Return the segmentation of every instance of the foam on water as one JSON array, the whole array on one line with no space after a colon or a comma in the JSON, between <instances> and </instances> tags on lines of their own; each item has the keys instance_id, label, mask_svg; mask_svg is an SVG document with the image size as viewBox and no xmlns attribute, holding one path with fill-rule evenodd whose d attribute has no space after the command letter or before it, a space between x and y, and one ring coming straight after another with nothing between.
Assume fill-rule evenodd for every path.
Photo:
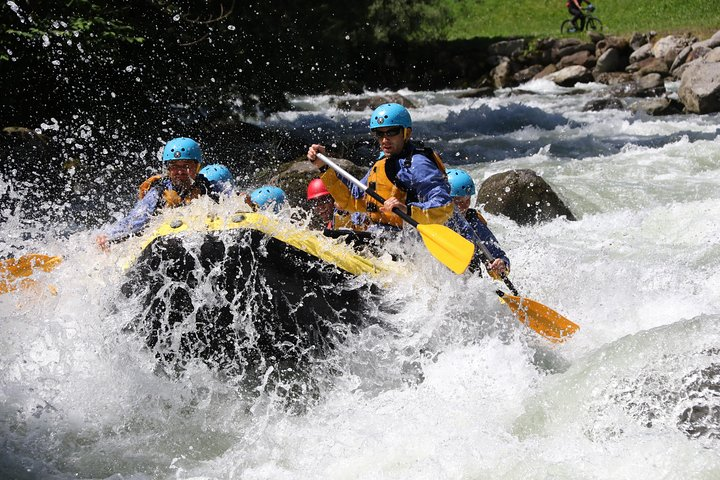
<instances>
[{"instance_id":1,"label":"foam on water","mask_svg":"<svg viewBox=\"0 0 720 480\"><path fill-rule=\"evenodd\" d=\"M720 147L716 116L635 117L624 111L582 112L581 106L599 92L594 85L573 96L540 83L503 98L458 99L453 92L403 92L421 107L413 112L418 134L447 146L449 164L465 144L494 149L489 162L478 162L482 151L460 156L476 181L512 168L532 168L550 183L579 219L574 223L561 218L542 225L521 227L505 217L486 216L513 263L511 278L523 295L550 306L582 326L567 344L550 345L520 324L493 292L497 285L486 278L454 276L418 245L409 248L416 264L383 287L382 321L352 334L322 364L321 396L302 413L287 411L274 395L244 391L198 362L178 379L155 373L155 359L138 337L122 332L138 308L118 293L124 277L117 263L133 249L127 243L107 255L95 250L90 230L57 239L43 234L46 226L4 210L2 253L11 256L33 251L62 255L65 261L54 272L38 274L39 289L0 296L0 437L0 478L234 478L253 479L558 478L562 479L717 478L720 473L718 341L720 306L720 193ZM313 128L363 132L366 112L328 114L329 96L295 100L301 110L268 120L302 129L312 117ZM0 178L0 191L8 191L11 179Z\"/></svg>"}]
</instances>

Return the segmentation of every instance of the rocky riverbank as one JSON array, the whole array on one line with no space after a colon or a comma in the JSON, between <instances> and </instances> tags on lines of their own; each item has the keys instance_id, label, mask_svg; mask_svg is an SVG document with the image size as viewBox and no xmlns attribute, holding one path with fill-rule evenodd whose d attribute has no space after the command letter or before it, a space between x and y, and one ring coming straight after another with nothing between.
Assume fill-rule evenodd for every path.
<instances>
[{"instance_id":1,"label":"rocky riverbank","mask_svg":"<svg viewBox=\"0 0 720 480\"><path fill-rule=\"evenodd\" d=\"M651 101L634 102L628 107L656 115L684 112L702 114L720 111L720 31L710 38L702 41L690 35L658 37L654 34L635 34L630 38L590 33L586 42L577 38L542 39L531 45L524 39L499 42L489 46L490 62L495 65L489 74L491 86L495 88L515 87L534 79L546 78L565 88L592 81L612 86L601 100L588 105L587 109L616 108L625 104L617 99L643 97L656 99ZM678 98L667 95L665 81L681 81Z\"/></svg>"},{"instance_id":2,"label":"rocky riverbank","mask_svg":"<svg viewBox=\"0 0 720 480\"><path fill-rule=\"evenodd\" d=\"M588 104L587 109L626 108L654 115L672 114L684 112L702 114L720 111L720 31L711 37L702 41L690 34L659 37L653 33L643 34L637 33L628 38L617 36L607 36L594 32L589 33L586 40L576 38L510 39L484 45L480 48L461 51L464 44L452 45L446 56L425 60L441 66L428 82L441 89L442 78L451 67L459 78L446 84L444 88L464 85L474 87L463 96L490 96L498 89L518 87L532 80L544 78L564 87L572 87L579 83L596 82L610 86L602 98ZM413 104L395 93L352 101L338 100L338 107L350 110L363 110L385 101L396 101L412 108ZM677 97L668 94L664 84L668 81L681 81ZM446 65L448 57L455 60L454 68ZM414 81L407 84L412 90Z\"/></svg>"},{"instance_id":3,"label":"rocky riverbank","mask_svg":"<svg viewBox=\"0 0 720 480\"><path fill-rule=\"evenodd\" d=\"M544 78L564 87L572 87L580 83L595 82L609 85L598 98L587 103L585 110L624 109L655 115L687 113L703 114L720 111L720 32L703 41L688 35L658 37L653 34L636 34L629 38L591 33L586 41L576 38L542 39L532 43L525 39L506 40L490 44L481 62L489 68L482 76L479 87L466 92L462 96L493 96L498 89L519 88L526 82ZM553 191L534 171L507 171L485 181L480 188L478 201L491 213L505 215L522 225L545 221L561 216L574 221L574 216ZM296 163L291 162L281 167L280 173L267 180L288 190L291 201L296 204L302 204L303 188L315 173L301 157ZM356 97L351 100L340 97L334 102L339 109L367 111L384 102L398 102L411 109L416 105L399 93L390 93ZM670 94L665 87L667 81L681 81L678 95Z\"/></svg>"}]
</instances>

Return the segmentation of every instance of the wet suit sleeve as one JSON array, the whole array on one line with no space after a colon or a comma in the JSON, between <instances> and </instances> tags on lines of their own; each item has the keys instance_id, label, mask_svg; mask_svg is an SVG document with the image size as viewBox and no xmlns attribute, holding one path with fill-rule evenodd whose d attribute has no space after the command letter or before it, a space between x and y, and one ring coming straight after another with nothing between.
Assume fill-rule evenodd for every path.
<instances>
[{"instance_id":1,"label":"wet suit sleeve","mask_svg":"<svg viewBox=\"0 0 720 480\"><path fill-rule=\"evenodd\" d=\"M486 223L476 216L472 216L468 222L482 242L494 258L499 258L504 261L508 269L510 268L510 263L509 259L496 238L489 228Z\"/></svg>"},{"instance_id":2,"label":"wet suit sleeve","mask_svg":"<svg viewBox=\"0 0 720 480\"><path fill-rule=\"evenodd\" d=\"M445 224L453 214L453 205L448 182L443 174L434 162L423 155L415 154L409 168L402 167L397 178L408 186L407 190L415 190L418 200L407 205L411 207L411 217L421 224Z\"/></svg>"},{"instance_id":3,"label":"wet suit sleeve","mask_svg":"<svg viewBox=\"0 0 720 480\"><path fill-rule=\"evenodd\" d=\"M131 211L123 218L105 228L102 233L108 236L108 240L112 242L122 240L141 231L145 227L156 210L160 199L160 190L156 188L151 188L142 199L138 201Z\"/></svg>"},{"instance_id":4,"label":"wet suit sleeve","mask_svg":"<svg viewBox=\"0 0 720 480\"><path fill-rule=\"evenodd\" d=\"M447 224L448 227L461 234L462 236L476 244L480 241L485 246L494 258L499 258L504 261L508 269L510 268L510 263L509 259L494 235L484 221L473 211L470 215L468 220L455 209L451 218ZM479 248L477 251L482 252Z\"/></svg>"}]
</instances>

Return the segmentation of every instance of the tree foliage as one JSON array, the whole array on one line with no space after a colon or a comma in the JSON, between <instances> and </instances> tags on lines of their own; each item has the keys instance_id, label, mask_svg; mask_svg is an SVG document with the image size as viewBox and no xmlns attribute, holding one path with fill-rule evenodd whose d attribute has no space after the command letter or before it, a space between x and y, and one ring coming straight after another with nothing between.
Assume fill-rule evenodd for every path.
<instances>
[{"instance_id":1,"label":"tree foliage","mask_svg":"<svg viewBox=\"0 0 720 480\"><path fill-rule=\"evenodd\" d=\"M369 51L377 40L411 38L421 33L426 23L438 21L431 0L381 2L377 0L360 0L342 3L301 0L210 0L203 2L187 0L15 0L7 3L2 12L0 40L3 46L0 78L4 87L2 124L35 125L50 118L66 119L75 115L96 116L104 110L110 117L116 112L140 125L147 118L172 117L179 106L191 105L194 112L224 115L236 111L245 115L286 108L285 93L318 91L336 86L367 68L367 57L357 53ZM392 15L380 14L387 7Z\"/></svg>"}]
</instances>

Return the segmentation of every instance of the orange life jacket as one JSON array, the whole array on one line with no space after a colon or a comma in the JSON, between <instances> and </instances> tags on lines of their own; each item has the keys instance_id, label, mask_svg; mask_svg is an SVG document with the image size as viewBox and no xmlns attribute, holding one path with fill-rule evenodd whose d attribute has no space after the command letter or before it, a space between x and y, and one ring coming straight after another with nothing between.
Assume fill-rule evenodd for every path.
<instances>
[{"instance_id":1,"label":"orange life jacket","mask_svg":"<svg viewBox=\"0 0 720 480\"><path fill-rule=\"evenodd\" d=\"M140 199L144 198L144 197L151 188L158 186L162 188L163 207L168 207L172 208L177 206L186 205L201 195L200 189L194 186L187 195L181 197L177 191L168 188L169 180L166 176L160 175L154 175L146 180L140 185L138 194Z\"/></svg>"}]
</instances>

